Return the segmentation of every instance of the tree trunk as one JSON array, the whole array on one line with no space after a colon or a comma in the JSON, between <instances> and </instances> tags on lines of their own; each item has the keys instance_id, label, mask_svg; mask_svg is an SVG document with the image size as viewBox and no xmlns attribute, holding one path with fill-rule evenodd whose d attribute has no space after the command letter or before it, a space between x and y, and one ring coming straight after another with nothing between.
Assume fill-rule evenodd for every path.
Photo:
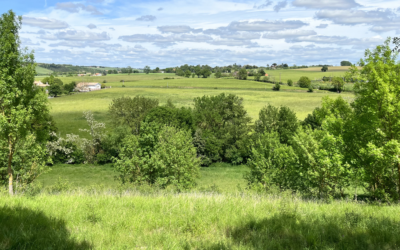
<instances>
[{"instance_id":1,"label":"tree trunk","mask_svg":"<svg viewBox=\"0 0 400 250\"><path fill-rule=\"evenodd\" d=\"M399 202L400 200L400 163L398 163L398 186L399 198Z\"/></svg>"},{"instance_id":2,"label":"tree trunk","mask_svg":"<svg viewBox=\"0 0 400 250\"><path fill-rule=\"evenodd\" d=\"M8 164L8 168L9 184L9 194L12 195L13 195L13 172L11 167L13 155L13 152L11 143L9 143L9 151Z\"/></svg>"}]
</instances>

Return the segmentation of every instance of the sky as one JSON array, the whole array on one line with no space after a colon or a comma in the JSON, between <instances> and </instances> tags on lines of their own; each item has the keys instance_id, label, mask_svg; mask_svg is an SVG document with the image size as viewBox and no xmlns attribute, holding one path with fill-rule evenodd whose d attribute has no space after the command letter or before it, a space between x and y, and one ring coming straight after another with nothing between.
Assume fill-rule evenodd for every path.
<instances>
[{"instance_id":1,"label":"sky","mask_svg":"<svg viewBox=\"0 0 400 250\"><path fill-rule=\"evenodd\" d=\"M356 64L363 56L365 49L381 44L389 37L400 36L400 0L363 0L272 0L252 1L230 0L151 0L143 1L113 0L62 1L52 0L0 0L0 12L3 13L11 9L23 18L20 34L22 46L34 51L37 62L63 64L142 68L147 65L153 68L158 67L162 68L184 65L182 64L220 66L235 64L264 66L268 64L313 65L320 64L339 65L344 59Z\"/></svg>"}]
</instances>

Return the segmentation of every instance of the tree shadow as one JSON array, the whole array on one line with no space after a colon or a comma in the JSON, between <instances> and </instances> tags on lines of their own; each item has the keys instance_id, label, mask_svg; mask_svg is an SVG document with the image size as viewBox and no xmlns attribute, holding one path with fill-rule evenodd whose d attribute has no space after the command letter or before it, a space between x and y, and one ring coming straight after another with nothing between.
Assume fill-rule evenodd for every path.
<instances>
[{"instance_id":1,"label":"tree shadow","mask_svg":"<svg viewBox=\"0 0 400 250\"><path fill-rule=\"evenodd\" d=\"M214 250L219 249L347 249L400 249L400 223L386 218L380 219L351 212L349 212L340 217L319 216L314 218L310 215L306 216L301 216L295 213L291 214L283 213L274 216L270 218L259 221L255 220L249 220L237 227L227 228L226 235L230 243L221 244L223 243L214 244L204 247L204 249Z\"/></svg>"},{"instance_id":2,"label":"tree shadow","mask_svg":"<svg viewBox=\"0 0 400 250\"><path fill-rule=\"evenodd\" d=\"M78 242L70 238L70 234L67 229L64 221L54 218L45 216L42 212L20 207L9 207L5 206L0 209L0 249L92 249L92 245L85 241Z\"/></svg>"}]
</instances>

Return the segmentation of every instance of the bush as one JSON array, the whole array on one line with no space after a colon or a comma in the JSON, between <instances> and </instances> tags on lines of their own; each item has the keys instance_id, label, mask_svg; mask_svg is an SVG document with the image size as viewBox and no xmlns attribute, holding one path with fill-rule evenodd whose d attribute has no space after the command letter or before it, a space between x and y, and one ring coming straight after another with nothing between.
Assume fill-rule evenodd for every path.
<instances>
[{"instance_id":1,"label":"bush","mask_svg":"<svg viewBox=\"0 0 400 250\"><path fill-rule=\"evenodd\" d=\"M103 83L102 85L101 83L101 89L105 89L106 87L107 86Z\"/></svg>"},{"instance_id":2,"label":"bush","mask_svg":"<svg viewBox=\"0 0 400 250\"><path fill-rule=\"evenodd\" d=\"M341 92L343 90L344 86L344 81L342 77L333 77L332 80L332 84L333 86L336 90L337 91Z\"/></svg>"},{"instance_id":3,"label":"bush","mask_svg":"<svg viewBox=\"0 0 400 250\"><path fill-rule=\"evenodd\" d=\"M279 83L275 83L275 84L273 88L274 91L279 91L281 86L280 85Z\"/></svg>"},{"instance_id":4,"label":"bush","mask_svg":"<svg viewBox=\"0 0 400 250\"><path fill-rule=\"evenodd\" d=\"M289 86L293 86L293 82L290 78L288 81L287 79L287 85Z\"/></svg>"},{"instance_id":5,"label":"bush","mask_svg":"<svg viewBox=\"0 0 400 250\"><path fill-rule=\"evenodd\" d=\"M307 92L314 92L314 90L312 86L309 87Z\"/></svg>"},{"instance_id":6,"label":"bush","mask_svg":"<svg viewBox=\"0 0 400 250\"><path fill-rule=\"evenodd\" d=\"M124 85L122 85L122 87L127 87Z\"/></svg>"},{"instance_id":7,"label":"bush","mask_svg":"<svg viewBox=\"0 0 400 250\"><path fill-rule=\"evenodd\" d=\"M115 166L116 170L119 174L118 178L123 183L132 183L141 184L146 183L158 186L162 188L172 185L181 190L193 188L196 185L195 180L199 175L200 160L196 157L196 150L193 145L191 137L189 132L183 131L172 127L164 126L158 134L158 139L153 151L149 154L145 154L140 147L139 141L137 136L131 135L124 139L121 148L121 152L119 158L115 160Z\"/></svg>"},{"instance_id":8,"label":"bush","mask_svg":"<svg viewBox=\"0 0 400 250\"><path fill-rule=\"evenodd\" d=\"M217 78L221 78L222 74L220 71L217 71L215 74L216 79Z\"/></svg>"},{"instance_id":9,"label":"bush","mask_svg":"<svg viewBox=\"0 0 400 250\"><path fill-rule=\"evenodd\" d=\"M105 80L103 80L103 83L107 83L107 81Z\"/></svg>"},{"instance_id":10,"label":"bush","mask_svg":"<svg viewBox=\"0 0 400 250\"><path fill-rule=\"evenodd\" d=\"M301 88L309 88L311 85L311 81L308 77L304 76L303 76L299 79L298 83Z\"/></svg>"},{"instance_id":11,"label":"bush","mask_svg":"<svg viewBox=\"0 0 400 250\"><path fill-rule=\"evenodd\" d=\"M238 79L242 80L246 80L248 75L247 72L247 70L243 68L239 70L238 75Z\"/></svg>"}]
</instances>

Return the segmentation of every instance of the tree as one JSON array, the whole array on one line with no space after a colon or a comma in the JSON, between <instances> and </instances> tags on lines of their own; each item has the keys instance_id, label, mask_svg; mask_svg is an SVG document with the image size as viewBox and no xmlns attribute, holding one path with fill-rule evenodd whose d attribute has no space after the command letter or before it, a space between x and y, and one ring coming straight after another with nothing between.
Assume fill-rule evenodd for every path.
<instances>
[{"instance_id":1,"label":"tree","mask_svg":"<svg viewBox=\"0 0 400 250\"><path fill-rule=\"evenodd\" d=\"M240 68L238 75L238 79L242 80L246 80L247 78L247 70L243 68L241 70Z\"/></svg>"},{"instance_id":2,"label":"tree","mask_svg":"<svg viewBox=\"0 0 400 250\"><path fill-rule=\"evenodd\" d=\"M193 145L191 136L189 132L176 129L172 127L164 126L158 134L156 143L153 151L146 155L140 145L140 140L136 135L131 135L125 138L122 144L121 151L118 159L116 159L114 165L116 170L119 174L118 179L123 183L143 183L154 184L164 188L170 185L174 186L179 190L190 189L196 185L195 180L199 175L200 165L200 161L197 157L196 150Z\"/></svg>"},{"instance_id":3,"label":"tree","mask_svg":"<svg viewBox=\"0 0 400 250\"><path fill-rule=\"evenodd\" d=\"M293 86L293 82L290 78L288 81L287 79L287 85L289 86Z\"/></svg>"},{"instance_id":4,"label":"tree","mask_svg":"<svg viewBox=\"0 0 400 250\"><path fill-rule=\"evenodd\" d=\"M49 112L47 104L47 98L44 92L37 88L34 88L34 78L36 74L35 70L34 55L31 53L24 54L20 49L20 41L18 32L21 26L22 18L16 16L13 11L9 11L1 16L0 21L0 111L0 151L4 157L1 161L5 164L7 171L9 186L9 194L13 195L14 167L13 169L14 157L19 151L18 143L22 142L30 135L34 136L35 144L48 137L48 122Z\"/></svg>"},{"instance_id":5,"label":"tree","mask_svg":"<svg viewBox=\"0 0 400 250\"><path fill-rule=\"evenodd\" d=\"M260 68L258 72L261 76L265 76L266 73L265 73L264 69Z\"/></svg>"},{"instance_id":6,"label":"tree","mask_svg":"<svg viewBox=\"0 0 400 250\"><path fill-rule=\"evenodd\" d=\"M344 82L343 78L341 77L333 77L332 80L332 84L335 88L337 91L341 92L343 89L345 83Z\"/></svg>"},{"instance_id":7,"label":"tree","mask_svg":"<svg viewBox=\"0 0 400 250\"><path fill-rule=\"evenodd\" d=\"M280 85L278 82L276 82L273 88L274 91L279 91L281 86Z\"/></svg>"},{"instance_id":8,"label":"tree","mask_svg":"<svg viewBox=\"0 0 400 250\"><path fill-rule=\"evenodd\" d=\"M221 75L222 77L221 71L217 71L215 74L216 79L217 78L221 78Z\"/></svg>"},{"instance_id":9,"label":"tree","mask_svg":"<svg viewBox=\"0 0 400 250\"><path fill-rule=\"evenodd\" d=\"M210 70L207 68L205 68L201 70L201 75L204 77L202 78L207 78L208 77L212 74Z\"/></svg>"},{"instance_id":10,"label":"tree","mask_svg":"<svg viewBox=\"0 0 400 250\"><path fill-rule=\"evenodd\" d=\"M140 123L149 111L154 108L158 106L158 100L144 97L142 96L136 96L132 98L130 97L122 97L113 99L109 107L109 113L113 121L116 126L126 125L131 128L131 132L138 134L140 131Z\"/></svg>"},{"instance_id":11,"label":"tree","mask_svg":"<svg viewBox=\"0 0 400 250\"><path fill-rule=\"evenodd\" d=\"M68 84L64 85L64 91L68 94L72 93L74 90L76 86L76 82L74 81Z\"/></svg>"},{"instance_id":12,"label":"tree","mask_svg":"<svg viewBox=\"0 0 400 250\"><path fill-rule=\"evenodd\" d=\"M62 86L61 86L57 84L53 84L48 87L47 86L49 93L49 95L52 96L56 97L62 94L63 93Z\"/></svg>"},{"instance_id":13,"label":"tree","mask_svg":"<svg viewBox=\"0 0 400 250\"><path fill-rule=\"evenodd\" d=\"M151 70L149 66L145 66L143 71L145 72L143 73L149 74Z\"/></svg>"},{"instance_id":14,"label":"tree","mask_svg":"<svg viewBox=\"0 0 400 250\"><path fill-rule=\"evenodd\" d=\"M184 76L188 78L191 76L191 72L188 70L186 70Z\"/></svg>"},{"instance_id":15,"label":"tree","mask_svg":"<svg viewBox=\"0 0 400 250\"><path fill-rule=\"evenodd\" d=\"M325 64L321 69L322 72L324 72L328 71L328 68Z\"/></svg>"},{"instance_id":16,"label":"tree","mask_svg":"<svg viewBox=\"0 0 400 250\"><path fill-rule=\"evenodd\" d=\"M201 65L197 65L194 70L196 75L199 77L197 78L199 78L202 72L202 70L200 66Z\"/></svg>"},{"instance_id":17,"label":"tree","mask_svg":"<svg viewBox=\"0 0 400 250\"><path fill-rule=\"evenodd\" d=\"M301 88L309 88L311 85L311 81L308 77L304 76L303 76L299 79L298 83Z\"/></svg>"},{"instance_id":18,"label":"tree","mask_svg":"<svg viewBox=\"0 0 400 250\"><path fill-rule=\"evenodd\" d=\"M286 106L282 106L278 108L271 105L269 105L260 110L259 115L259 119L255 123L255 130L258 134L277 132L280 138L281 143L287 144L295 133L298 127L299 127L299 123L295 112Z\"/></svg>"},{"instance_id":19,"label":"tree","mask_svg":"<svg viewBox=\"0 0 400 250\"><path fill-rule=\"evenodd\" d=\"M243 99L235 95L222 93L216 96L207 96L199 97L194 99L194 108L193 112L195 123L197 127L194 137L194 143L198 149L198 153L202 158L204 166L213 162L223 160L237 164L245 161L247 157L247 144L246 142L249 131L248 124L251 120L243 106Z\"/></svg>"},{"instance_id":20,"label":"tree","mask_svg":"<svg viewBox=\"0 0 400 250\"><path fill-rule=\"evenodd\" d=\"M347 61L341 61L341 66L352 66L351 62Z\"/></svg>"},{"instance_id":21,"label":"tree","mask_svg":"<svg viewBox=\"0 0 400 250\"><path fill-rule=\"evenodd\" d=\"M107 71L105 70L103 70L102 75L105 76L107 75Z\"/></svg>"}]
</instances>

